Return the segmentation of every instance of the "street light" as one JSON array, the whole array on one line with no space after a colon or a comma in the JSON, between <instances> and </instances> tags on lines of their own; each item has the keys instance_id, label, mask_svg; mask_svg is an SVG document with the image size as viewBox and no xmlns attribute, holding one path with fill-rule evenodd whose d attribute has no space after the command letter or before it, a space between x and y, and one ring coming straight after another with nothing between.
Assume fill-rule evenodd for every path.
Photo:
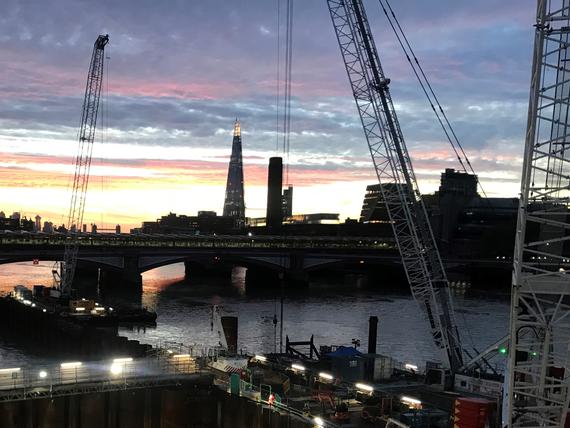
<instances>
[{"instance_id":1,"label":"street light","mask_svg":"<svg viewBox=\"0 0 570 428\"><path fill-rule=\"evenodd\" d=\"M313 420L313 421L317 427L324 427L324 421L319 417L315 417Z\"/></svg>"}]
</instances>

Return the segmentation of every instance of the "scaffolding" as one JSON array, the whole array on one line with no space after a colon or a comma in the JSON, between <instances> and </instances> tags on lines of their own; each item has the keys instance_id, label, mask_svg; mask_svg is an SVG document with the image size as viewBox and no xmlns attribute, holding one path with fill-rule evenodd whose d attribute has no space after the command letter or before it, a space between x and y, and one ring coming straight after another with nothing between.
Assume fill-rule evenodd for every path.
<instances>
[{"instance_id":1,"label":"scaffolding","mask_svg":"<svg viewBox=\"0 0 570 428\"><path fill-rule=\"evenodd\" d=\"M567 244L570 227L570 164L568 115L570 111L570 55L568 51L570 31L570 0L538 0L533 64L524 159L514 258L509 355L504 420L509 427L564 427L569 405L570 305L570 278L567 274Z\"/></svg>"}]
</instances>

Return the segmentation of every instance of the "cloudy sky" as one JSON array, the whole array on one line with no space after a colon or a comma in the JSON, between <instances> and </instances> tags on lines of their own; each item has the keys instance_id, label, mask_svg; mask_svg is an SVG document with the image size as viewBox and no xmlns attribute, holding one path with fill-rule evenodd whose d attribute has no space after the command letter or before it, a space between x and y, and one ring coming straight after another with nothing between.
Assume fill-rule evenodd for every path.
<instances>
[{"instance_id":1,"label":"cloudy sky","mask_svg":"<svg viewBox=\"0 0 570 428\"><path fill-rule=\"evenodd\" d=\"M267 158L281 152L276 147L277 0L212 0L208 1L86 0L1 0L0 7L0 209L62 222L69 202L68 181L71 173L89 58L97 35L109 33L105 85L86 211L86 221L109 227L119 222L127 228L172 212L183 214L222 209L234 118L242 121L247 216L264 216ZM392 3L489 195L510 196L517 195L528 94L532 44L533 2L484 0L472 1L434 0L427 2L400 0ZM325 0L295 1L294 24L293 95L289 183L295 187L294 212L340 212L341 218L358 216L365 187L375 179ZM367 10L386 75L392 79L391 92L423 193L436 190L441 170L458 166L389 29L377 1L366 0Z\"/></svg>"}]
</instances>

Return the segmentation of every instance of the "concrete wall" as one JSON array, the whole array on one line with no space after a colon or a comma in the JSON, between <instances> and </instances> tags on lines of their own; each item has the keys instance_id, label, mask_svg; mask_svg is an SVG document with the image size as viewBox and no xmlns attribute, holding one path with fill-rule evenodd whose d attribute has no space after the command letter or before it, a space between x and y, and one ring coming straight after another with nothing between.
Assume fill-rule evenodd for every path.
<instances>
[{"instance_id":1,"label":"concrete wall","mask_svg":"<svg viewBox=\"0 0 570 428\"><path fill-rule=\"evenodd\" d=\"M220 401L221 407L221 417L220 424L215 428L312 428L313 424L308 424L298 419L287 414L281 414L266 406L262 406L250 401L243 397L225 395Z\"/></svg>"},{"instance_id":2,"label":"concrete wall","mask_svg":"<svg viewBox=\"0 0 570 428\"><path fill-rule=\"evenodd\" d=\"M202 428L310 428L311 425L243 398L231 396L214 387L208 382L202 382L172 387L161 387L133 390L94 393L53 398L45 398L22 401L0 403L0 427L5 428Z\"/></svg>"}]
</instances>

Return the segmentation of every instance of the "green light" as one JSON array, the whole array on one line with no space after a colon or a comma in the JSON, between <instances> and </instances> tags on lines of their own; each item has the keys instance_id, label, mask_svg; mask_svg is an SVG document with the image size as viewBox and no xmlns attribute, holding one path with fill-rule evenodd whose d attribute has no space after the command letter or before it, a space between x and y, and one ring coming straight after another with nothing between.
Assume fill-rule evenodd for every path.
<instances>
[{"instance_id":1,"label":"green light","mask_svg":"<svg viewBox=\"0 0 570 428\"><path fill-rule=\"evenodd\" d=\"M532 356L536 356L539 354L536 352L532 352L531 354Z\"/></svg>"},{"instance_id":2,"label":"green light","mask_svg":"<svg viewBox=\"0 0 570 428\"><path fill-rule=\"evenodd\" d=\"M499 353L504 354L508 353L507 352L507 349L505 347L501 347L500 349L499 347Z\"/></svg>"}]
</instances>

